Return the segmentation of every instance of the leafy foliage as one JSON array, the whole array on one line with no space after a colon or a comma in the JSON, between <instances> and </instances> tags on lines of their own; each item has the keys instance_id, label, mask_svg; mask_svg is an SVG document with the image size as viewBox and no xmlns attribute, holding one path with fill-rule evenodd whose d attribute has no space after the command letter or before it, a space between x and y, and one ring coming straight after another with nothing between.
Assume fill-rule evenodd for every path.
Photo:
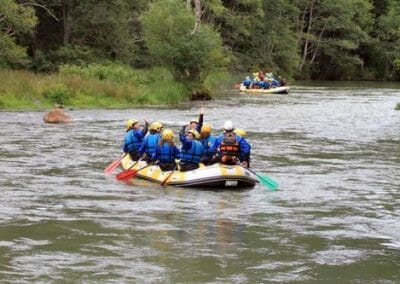
<instances>
[{"instance_id":1,"label":"leafy foliage","mask_svg":"<svg viewBox=\"0 0 400 284\"><path fill-rule=\"evenodd\" d=\"M154 68L147 70L134 70L127 65L110 62L108 63L100 64L94 63L87 66L69 65L65 65L61 66L60 71L61 74L74 75L78 75L84 78L102 80L108 80L123 84L133 83L131 84L145 85L155 83L157 83L168 80L172 80L172 74L164 68Z\"/></svg>"},{"instance_id":2,"label":"leafy foliage","mask_svg":"<svg viewBox=\"0 0 400 284\"><path fill-rule=\"evenodd\" d=\"M55 104L63 105L67 103L71 95L71 94L67 87L63 84L58 84L51 86L43 92L43 96L50 101Z\"/></svg>"},{"instance_id":3,"label":"leafy foliage","mask_svg":"<svg viewBox=\"0 0 400 284\"><path fill-rule=\"evenodd\" d=\"M0 67L21 67L40 72L57 72L60 66L66 65L93 71L97 69L97 79L121 76L122 81L128 81L134 71L118 71L110 62L132 67L150 69L159 66L169 69L168 74L189 86L202 87L208 75L228 67L230 71L248 72L260 69L273 71L289 77L320 79L345 79L400 80L400 2L396 0L205 0L192 1L174 0L117 0L113 1L101 0L44 0L34 1L0 0ZM143 82L150 79L141 78ZM145 75L152 76L151 72Z\"/></svg>"},{"instance_id":4,"label":"leafy foliage","mask_svg":"<svg viewBox=\"0 0 400 284\"><path fill-rule=\"evenodd\" d=\"M157 59L159 64L162 64L170 68L177 80L188 80L203 81L211 70L223 67L227 63L222 46L222 42L218 33L213 30L211 26L204 24L201 25L198 30L194 30L195 26L195 19L190 10L186 8L182 2L178 0L160 0L153 3L150 8L142 17L144 32L144 37L150 54Z\"/></svg>"},{"instance_id":5,"label":"leafy foliage","mask_svg":"<svg viewBox=\"0 0 400 284\"><path fill-rule=\"evenodd\" d=\"M99 61L99 56L97 51L91 48L85 46L72 45L68 45L62 46L54 50L50 50L46 53L40 50L37 51L35 56L30 67L36 71L45 72L51 72L58 71L60 66L64 64L71 64L81 66L94 62Z\"/></svg>"},{"instance_id":6,"label":"leafy foliage","mask_svg":"<svg viewBox=\"0 0 400 284\"><path fill-rule=\"evenodd\" d=\"M15 67L27 65L27 55L24 48L16 43L16 36L31 32L37 23L37 19L35 15L32 7L29 7L20 5L13 0L1 0L0 3L0 67L8 66Z\"/></svg>"}]
</instances>

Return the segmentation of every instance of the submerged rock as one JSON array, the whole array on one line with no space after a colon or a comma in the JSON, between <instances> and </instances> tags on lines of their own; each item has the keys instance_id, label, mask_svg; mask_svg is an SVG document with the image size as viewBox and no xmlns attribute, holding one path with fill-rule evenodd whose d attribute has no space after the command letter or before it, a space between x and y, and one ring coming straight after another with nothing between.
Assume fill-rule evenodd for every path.
<instances>
[{"instance_id":1,"label":"submerged rock","mask_svg":"<svg viewBox=\"0 0 400 284\"><path fill-rule=\"evenodd\" d=\"M50 111L45 113L43 119L45 123L69 123L73 121L71 117L69 115L65 114L63 109L61 108L63 107L55 107Z\"/></svg>"},{"instance_id":2,"label":"submerged rock","mask_svg":"<svg viewBox=\"0 0 400 284\"><path fill-rule=\"evenodd\" d=\"M205 89L198 89L200 90L196 90L192 91L191 98L191 100L210 100L212 99L211 92Z\"/></svg>"}]
</instances>

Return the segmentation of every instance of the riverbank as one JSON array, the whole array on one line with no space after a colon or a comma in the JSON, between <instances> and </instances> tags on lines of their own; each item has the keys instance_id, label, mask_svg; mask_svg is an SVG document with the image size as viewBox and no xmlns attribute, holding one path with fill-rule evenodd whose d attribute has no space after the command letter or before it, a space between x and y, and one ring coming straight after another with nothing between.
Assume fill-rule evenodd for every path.
<instances>
[{"instance_id":1,"label":"riverbank","mask_svg":"<svg viewBox=\"0 0 400 284\"><path fill-rule=\"evenodd\" d=\"M102 65L94 64L86 67L72 66L63 66L58 73L50 74L38 74L31 72L0 69L0 109L6 110L13 109L47 109L55 104L61 104L67 107L91 109L96 108L126 108L143 105L176 105L190 99L190 90L182 83L174 81L172 76L167 70L160 68L148 70L135 70L125 66L113 64L109 65ZM213 82L209 81L207 86L212 87Z\"/></svg>"}]
</instances>

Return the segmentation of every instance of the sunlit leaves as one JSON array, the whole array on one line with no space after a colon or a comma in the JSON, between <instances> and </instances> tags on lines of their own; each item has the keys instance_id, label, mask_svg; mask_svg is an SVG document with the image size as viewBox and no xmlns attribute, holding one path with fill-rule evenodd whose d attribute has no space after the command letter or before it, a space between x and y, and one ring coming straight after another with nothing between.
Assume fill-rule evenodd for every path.
<instances>
[{"instance_id":1,"label":"sunlit leaves","mask_svg":"<svg viewBox=\"0 0 400 284\"><path fill-rule=\"evenodd\" d=\"M215 32L212 27L206 24L201 24L199 28L194 33L195 22L195 18L192 11L185 6L183 2L176 0L161 0L153 3L150 8L142 17L145 41L150 53L159 63L171 68L177 79L184 80L193 80L200 81L204 80L208 72L224 65L225 61L222 46L222 41L218 33Z\"/></svg>"},{"instance_id":2,"label":"sunlit leaves","mask_svg":"<svg viewBox=\"0 0 400 284\"><path fill-rule=\"evenodd\" d=\"M33 8L28 6L23 6L12 0L1 0L0 3L0 66L4 65L13 66L20 66L26 64L26 56L25 49L16 43L15 39L18 35L31 32L37 22L37 20Z\"/></svg>"}]
</instances>

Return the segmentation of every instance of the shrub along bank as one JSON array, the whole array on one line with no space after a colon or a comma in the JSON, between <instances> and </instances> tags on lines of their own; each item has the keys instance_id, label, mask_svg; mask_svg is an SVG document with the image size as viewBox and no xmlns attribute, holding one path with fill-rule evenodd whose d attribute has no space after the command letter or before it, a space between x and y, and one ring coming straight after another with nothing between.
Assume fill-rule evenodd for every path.
<instances>
[{"instance_id":1,"label":"shrub along bank","mask_svg":"<svg viewBox=\"0 0 400 284\"><path fill-rule=\"evenodd\" d=\"M149 70L135 70L127 66L116 64L93 64L85 67L69 65L62 66L59 72L52 74L38 74L31 72L0 69L0 109L42 109L51 107L55 104L61 104L69 107L80 108L125 108L138 105L174 105L189 99L190 93L184 83L174 81L172 76L166 69L156 68Z\"/></svg>"}]
</instances>

